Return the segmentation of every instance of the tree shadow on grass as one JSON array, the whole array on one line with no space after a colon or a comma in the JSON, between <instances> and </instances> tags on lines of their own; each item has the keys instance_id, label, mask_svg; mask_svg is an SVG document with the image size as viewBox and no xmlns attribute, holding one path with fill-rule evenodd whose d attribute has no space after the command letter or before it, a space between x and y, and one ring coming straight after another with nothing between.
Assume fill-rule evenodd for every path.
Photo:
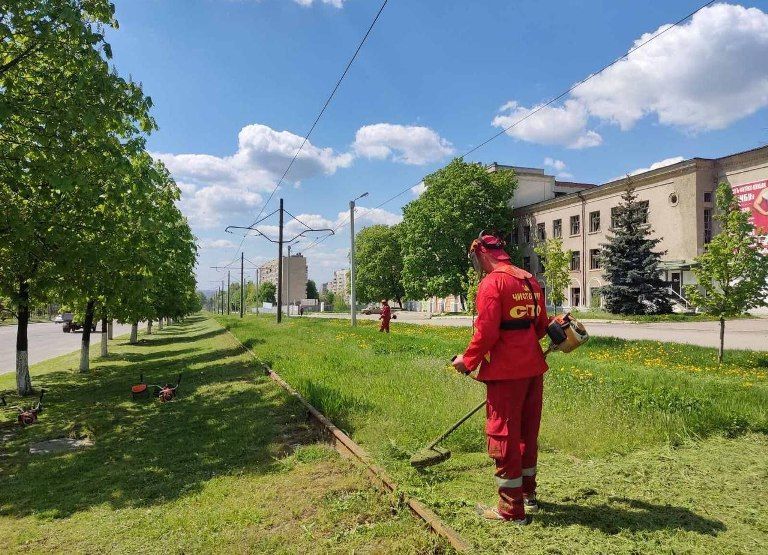
<instances>
[{"instance_id":1,"label":"tree shadow on grass","mask_svg":"<svg viewBox=\"0 0 768 555\"><path fill-rule=\"evenodd\" d=\"M664 530L680 530L714 536L726 530L726 526L722 522L700 516L686 508L667 505L658 505L638 500L621 497L611 497L608 502L599 505L538 502L543 511L536 519L537 523L549 527L563 527L571 525L579 525L599 530L606 534L613 535L625 530L641 532Z\"/></svg>"},{"instance_id":2,"label":"tree shadow on grass","mask_svg":"<svg viewBox=\"0 0 768 555\"><path fill-rule=\"evenodd\" d=\"M131 401L130 380L125 368L96 366L92 374L80 375L67 372L45 374L45 384L50 390L49 402L39 424L16 432L5 448L11 456L0 460L0 514L18 517L34 514L44 518L61 518L103 504L116 508L158 505L201 490L212 477L243 472L265 474L281 468L278 460L296 445L313 441L317 435L305 419L302 407L295 399L286 395L267 378L257 374L249 361L242 359L217 363L224 353L231 356L233 350L203 350L196 356L187 353L179 359L169 361L168 375L203 360L203 365L184 374L177 400L164 404L153 398ZM95 439L94 447L67 454L31 456L27 453L30 441L63 436L89 436Z\"/></svg>"}]
</instances>

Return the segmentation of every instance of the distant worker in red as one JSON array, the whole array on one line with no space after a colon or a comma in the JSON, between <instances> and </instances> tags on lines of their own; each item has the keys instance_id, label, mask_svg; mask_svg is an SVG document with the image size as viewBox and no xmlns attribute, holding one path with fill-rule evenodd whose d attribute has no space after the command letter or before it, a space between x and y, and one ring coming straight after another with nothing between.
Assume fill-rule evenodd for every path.
<instances>
[{"instance_id":1,"label":"distant worker in red","mask_svg":"<svg viewBox=\"0 0 768 555\"><path fill-rule=\"evenodd\" d=\"M496 463L495 479L499 495L498 508L478 506L478 512L487 519L508 521L523 525L530 523L532 514L537 513L536 486L537 444L542 410L543 375L548 369L539 341L547 332L548 319L540 285L530 273L513 265L504 249L505 241L483 231L470 247L469 257L476 271L485 275L479 285L476 303L478 313L474 335L464 354L456 357L453 364L460 373L469 374L478 369L477 380L485 383L487 388L487 407L486 432L489 455Z\"/></svg>"},{"instance_id":2,"label":"distant worker in red","mask_svg":"<svg viewBox=\"0 0 768 555\"><path fill-rule=\"evenodd\" d=\"M391 309L388 303L388 300L385 299L381 301L381 305L382 304L380 317L381 323L379 331L389 333L390 331L390 321L392 317Z\"/></svg>"}]
</instances>

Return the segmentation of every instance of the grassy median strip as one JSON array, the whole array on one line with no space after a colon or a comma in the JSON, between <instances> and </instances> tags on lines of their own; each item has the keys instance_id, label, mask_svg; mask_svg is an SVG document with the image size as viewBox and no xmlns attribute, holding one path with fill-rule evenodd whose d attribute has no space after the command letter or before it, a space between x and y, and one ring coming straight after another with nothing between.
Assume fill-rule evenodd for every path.
<instances>
[{"instance_id":1,"label":"grassy median strip","mask_svg":"<svg viewBox=\"0 0 768 555\"><path fill-rule=\"evenodd\" d=\"M143 336L136 347L116 340L110 356L95 363L89 375L76 374L77 354L68 355L34 366L32 374L34 384L49 389L40 423L21 431L14 425L15 413L7 408L0 415L0 552L191 552L347 553L351 552L414 553L444 552L444 547L420 522L370 486L361 471L318 442L299 405L269 379L257 373L250 357L213 321L197 317L152 336ZM130 388L142 372L149 383L173 382L177 373L183 373L178 400L163 405L154 399L130 400ZM80 451L53 455L29 455L30 442L62 436L93 438L94 446ZM0 376L0 390L11 389L13 375Z\"/></svg>"},{"instance_id":2,"label":"grassy median strip","mask_svg":"<svg viewBox=\"0 0 768 555\"><path fill-rule=\"evenodd\" d=\"M753 485L768 478L768 354L730 351L727 365L716 366L713 350L685 345L593 338L587 346L569 355L555 354L550 359L551 371L547 374L540 464L542 488L547 510L532 528L515 534L477 521L470 508L475 501L493 501L491 465L485 454L482 416L472 420L447 441L455 456L447 463L420 474L409 467L408 456L482 399L483 386L454 374L447 366L449 356L464 349L470 333L467 329L398 325L390 336L378 333L372 322L363 322L353 331L345 321L290 318L279 327L267 318L220 318L232 332L382 463L414 495L426 501L464 536L489 549L497 541L511 549L529 545L535 537L535 550L625 552L690 549L736 551L768 548L768 492Z\"/></svg>"}]
</instances>

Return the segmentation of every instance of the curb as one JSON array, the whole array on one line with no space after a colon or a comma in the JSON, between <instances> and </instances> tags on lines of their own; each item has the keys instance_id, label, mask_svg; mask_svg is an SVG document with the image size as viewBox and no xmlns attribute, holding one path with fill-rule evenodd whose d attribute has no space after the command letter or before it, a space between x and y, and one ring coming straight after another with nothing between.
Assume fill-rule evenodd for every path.
<instances>
[{"instance_id":1,"label":"curb","mask_svg":"<svg viewBox=\"0 0 768 555\"><path fill-rule=\"evenodd\" d=\"M400 496L408 506L412 513L423 520L433 532L446 539L455 550L460 553L470 553L470 546L458 533L440 519L434 512L421 502L411 498L398 491L396 484L384 469L375 464L371 456L365 451L346 434L336 427L326 416L322 414L267 365L260 363L267 370L267 375L301 403L309 412L311 416L326 432L333 446L342 456L352 459L363 466L374 485L386 493L394 493ZM257 361L258 357L247 347L227 328L223 328L233 339L240 346Z\"/></svg>"}]
</instances>

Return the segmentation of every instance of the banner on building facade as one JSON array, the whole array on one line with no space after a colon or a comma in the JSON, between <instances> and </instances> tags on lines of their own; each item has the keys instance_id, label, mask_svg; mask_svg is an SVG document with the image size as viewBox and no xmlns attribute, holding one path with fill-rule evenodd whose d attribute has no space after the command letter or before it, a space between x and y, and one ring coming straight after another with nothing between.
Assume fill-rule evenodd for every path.
<instances>
[{"instance_id":1,"label":"banner on building facade","mask_svg":"<svg viewBox=\"0 0 768 555\"><path fill-rule=\"evenodd\" d=\"M756 235L761 236L768 236L768 180L759 181L737 185L732 185L732 190L737 199L742 210L750 213L750 219L755 228Z\"/></svg>"}]
</instances>

